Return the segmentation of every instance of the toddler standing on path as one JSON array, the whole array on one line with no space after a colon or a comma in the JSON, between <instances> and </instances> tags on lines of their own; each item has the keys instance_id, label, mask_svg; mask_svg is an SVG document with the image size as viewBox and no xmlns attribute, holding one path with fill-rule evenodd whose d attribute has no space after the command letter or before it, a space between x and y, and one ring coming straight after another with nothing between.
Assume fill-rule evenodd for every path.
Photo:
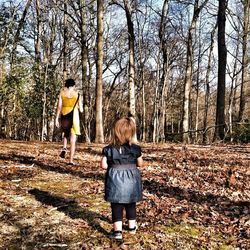
<instances>
[{"instance_id":1,"label":"toddler standing on path","mask_svg":"<svg viewBox=\"0 0 250 250\"><path fill-rule=\"evenodd\" d=\"M134 234L137 230L136 217L136 202L142 200L142 188L140 171L137 167L141 167L143 164L143 160L141 154L141 147L133 143L132 140L136 131L136 126L133 118L120 118L115 124L113 130L111 144L103 148L102 155L101 166L103 169L107 169L105 180L105 200L111 203L113 230L110 238L121 240L122 236L123 210L125 209L128 222L129 232Z\"/></svg>"}]
</instances>

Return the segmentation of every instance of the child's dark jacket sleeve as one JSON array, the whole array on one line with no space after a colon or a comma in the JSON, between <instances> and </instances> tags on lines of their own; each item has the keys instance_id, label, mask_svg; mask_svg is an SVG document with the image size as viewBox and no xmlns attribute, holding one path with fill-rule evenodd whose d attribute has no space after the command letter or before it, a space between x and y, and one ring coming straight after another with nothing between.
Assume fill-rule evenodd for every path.
<instances>
[{"instance_id":1,"label":"child's dark jacket sleeve","mask_svg":"<svg viewBox=\"0 0 250 250\"><path fill-rule=\"evenodd\" d=\"M102 156L107 156L107 149L104 147L102 150Z\"/></svg>"},{"instance_id":2,"label":"child's dark jacket sleeve","mask_svg":"<svg viewBox=\"0 0 250 250\"><path fill-rule=\"evenodd\" d=\"M137 159L138 158L141 156L142 156L142 154L141 147L138 145L133 145L133 152Z\"/></svg>"},{"instance_id":3,"label":"child's dark jacket sleeve","mask_svg":"<svg viewBox=\"0 0 250 250\"><path fill-rule=\"evenodd\" d=\"M102 151L102 156L108 157L110 154L110 148L111 147L107 146L103 148Z\"/></svg>"}]
</instances>

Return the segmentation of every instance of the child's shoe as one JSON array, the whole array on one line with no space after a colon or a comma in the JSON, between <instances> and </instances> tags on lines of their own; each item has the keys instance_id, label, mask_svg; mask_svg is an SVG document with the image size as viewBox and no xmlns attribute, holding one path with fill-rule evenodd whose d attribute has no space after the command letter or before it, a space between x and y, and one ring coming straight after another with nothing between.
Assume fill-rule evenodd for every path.
<instances>
[{"instance_id":1,"label":"child's shoe","mask_svg":"<svg viewBox=\"0 0 250 250\"><path fill-rule=\"evenodd\" d=\"M134 228L128 228L128 232L131 234L135 234L138 228L138 227L136 224Z\"/></svg>"},{"instance_id":2,"label":"child's shoe","mask_svg":"<svg viewBox=\"0 0 250 250\"><path fill-rule=\"evenodd\" d=\"M112 231L111 235L110 236L111 239L122 240L122 231Z\"/></svg>"},{"instance_id":3,"label":"child's shoe","mask_svg":"<svg viewBox=\"0 0 250 250\"><path fill-rule=\"evenodd\" d=\"M64 148L63 148L59 156L62 158L65 158L66 153L66 149Z\"/></svg>"}]
</instances>

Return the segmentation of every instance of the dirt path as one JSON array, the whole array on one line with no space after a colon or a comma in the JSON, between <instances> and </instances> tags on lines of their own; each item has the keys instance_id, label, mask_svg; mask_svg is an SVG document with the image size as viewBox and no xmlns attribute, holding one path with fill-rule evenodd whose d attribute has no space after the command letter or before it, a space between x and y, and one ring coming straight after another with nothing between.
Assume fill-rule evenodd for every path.
<instances>
[{"instance_id":1,"label":"dirt path","mask_svg":"<svg viewBox=\"0 0 250 250\"><path fill-rule=\"evenodd\" d=\"M145 164L142 170L144 193L144 200L138 204L138 218L139 230L137 234L131 236L124 230L124 239L121 243L109 239L108 235L112 227L111 223L109 204L103 200L103 187L104 173L99 167L100 154L103 145L89 144L77 144L76 166L69 166L66 161L58 157L61 146L56 143L26 142L0 140L0 249L170 249L219 249L223 250L232 249L250 249L250 145L226 145L206 147L194 145L183 146L176 144L163 144L159 145L147 144L142 145L144 154Z\"/></svg>"}]
</instances>

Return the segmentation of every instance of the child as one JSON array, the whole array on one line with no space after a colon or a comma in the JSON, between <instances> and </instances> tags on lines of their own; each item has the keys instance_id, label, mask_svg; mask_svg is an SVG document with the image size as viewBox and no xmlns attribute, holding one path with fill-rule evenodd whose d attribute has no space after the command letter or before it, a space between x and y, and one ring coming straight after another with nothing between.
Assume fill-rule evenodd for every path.
<instances>
[{"instance_id":1,"label":"child","mask_svg":"<svg viewBox=\"0 0 250 250\"><path fill-rule=\"evenodd\" d=\"M128 222L129 232L134 234L137 228L136 221L136 203L142 199L142 188L140 172L136 166L142 167L143 161L141 154L141 150L140 146L133 144L133 140L136 130L136 126L133 118L120 118L115 124L113 130L111 144L103 148L102 155L101 166L103 169L107 169L105 181L105 200L111 202L112 217L113 227L113 231L110 238L121 240L122 238L122 230L123 210L125 207L126 215Z\"/></svg>"}]
</instances>

